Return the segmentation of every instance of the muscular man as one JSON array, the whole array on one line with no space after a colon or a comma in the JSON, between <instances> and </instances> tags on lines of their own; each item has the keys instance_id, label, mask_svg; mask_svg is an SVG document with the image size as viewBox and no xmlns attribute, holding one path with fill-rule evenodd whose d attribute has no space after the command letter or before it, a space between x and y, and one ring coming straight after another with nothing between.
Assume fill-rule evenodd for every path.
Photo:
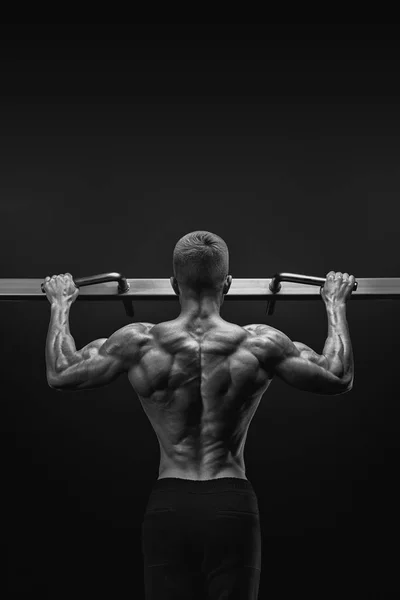
<instances>
[{"instance_id":1,"label":"muscular man","mask_svg":"<svg viewBox=\"0 0 400 600\"><path fill-rule=\"evenodd\" d=\"M176 243L173 258L174 276L170 281L180 301L181 313L176 319L158 324L136 323L122 328L109 338L95 341L77 351L68 324L69 310L78 293L70 274L46 278L45 287L51 306L51 319L46 348L47 377L50 387L61 391L89 389L108 384L122 373L126 373L158 438L160 449L159 476L150 495L142 527L146 600L237 599L244 600L257 599L261 564L261 545L259 511L254 489L246 477L244 449L248 428L263 395L276 375L295 388L319 394L337 395L351 390L354 376L352 350L346 318L346 304L356 280L347 274L329 272L321 294L326 306L328 321L328 336L321 356L304 344L292 341L280 331L264 324L241 326L222 320L219 310L233 280L228 273L229 250L221 238L208 232L198 231L185 236Z\"/></svg>"}]
</instances>

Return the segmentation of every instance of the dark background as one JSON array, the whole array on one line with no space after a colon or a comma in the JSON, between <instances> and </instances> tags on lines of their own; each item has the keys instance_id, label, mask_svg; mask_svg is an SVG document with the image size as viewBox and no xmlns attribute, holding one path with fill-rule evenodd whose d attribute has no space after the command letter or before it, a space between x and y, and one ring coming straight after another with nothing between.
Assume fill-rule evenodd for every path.
<instances>
[{"instance_id":1,"label":"dark background","mask_svg":"<svg viewBox=\"0 0 400 600\"><path fill-rule=\"evenodd\" d=\"M223 236L230 248L232 277L270 277L279 270L323 276L330 270L348 271L358 277L398 277L399 200L400 195L399 26L345 25L55 25L5 25L1 26L0 133L1 278L26 278L71 272L75 277L118 270L130 278L169 278L174 243L189 230L206 229ZM46 299L38 303L0 303L2 330L2 459L3 539L8 548L8 576L0 583L10 598L142 598L141 522L152 484L158 478L158 442L126 377L98 390L63 395L47 387L44 353L50 310ZM275 379L250 426L246 451L247 476L257 492L262 522L263 567L259 597L277 600L302 595L311 598L382 598L398 592L398 522L399 416L397 391L399 308L395 302L350 300L347 313L355 357L355 382L351 394L331 397L298 392ZM263 302L225 302L223 318L241 324L266 322L321 353L327 332L324 305L320 301L279 303L274 317L266 317ZM129 323L121 303L79 302L71 310L71 331L79 348ZM157 322L177 316L179 303L137 302L135 320Z\"/></svg>"}]
</instances>

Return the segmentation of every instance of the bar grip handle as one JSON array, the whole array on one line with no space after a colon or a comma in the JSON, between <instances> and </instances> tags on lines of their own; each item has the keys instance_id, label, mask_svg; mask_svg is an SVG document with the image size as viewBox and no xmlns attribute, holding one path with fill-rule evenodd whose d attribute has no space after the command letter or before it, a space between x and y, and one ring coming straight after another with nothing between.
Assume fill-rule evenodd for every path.
<instances>
[{"instance_id":1,"label":"bar grip handle","mask_svg":"<svg viewBox=\"0 0 400 600\"><path fill-rule=\"evenodd\" d=\"M270 291L274 294L278 293L281 289L281 281L305 284L319 286L323 287L326 281L326 278L317 277L291 273L276 273L273 277L269 286ZM274 297L268 301L267 308L267 315L271 315L274 313L275 301ZM356 291L358 287L358 283L356 280L354 287L352 291Z\"/></svg>"},{"instance_id":2,"label":"bar grip handle","mask_svg":"<svg viewBox=\"0 0 400 600\"><path fill-rule=\"evenodd\" d=\"M111 272L97 275L78 278L73 280L76 286L81 287L85 286L111 282L118 282L118 293L122 294L127 292L130 288L129 284L126 278L119 273ZM41 289L43 293L45 293L44 284L41 284Z\"/></svg>"},{"instance_id":3,"label":"bar grip handle","mask_svg":"<svg viewBox=\"0 0 400 600\"><path fill-rule=\"evenodd\" d=\"M279 273L274 275L272 279L269 287L271 292L275 293L280 291L281 287L280 282L283 281L306 284L311 285L322 286L326 283L326 278L322 278L318 277L302 275L290 273ZM353 291L356 291L358 287L358 282L356 281L354 286Z\"/></svg>"},{"instance_id":4,"label":"bar grip handle","mask_svg":"<svg viewBox=\"0 0 400 600\"><path fill-rule=\"evenodd\" d=\"M74 283L78 288L81 287L103 283L114 282L118 282L118 293L123 294L129 291L130 286L126 278L119 273L112 272L97 275L84 277L73 279ZM122 299L125 309L127 317L134 317L134 310L133 305L128 296ZM42 282L41 287L42 292L45 293L44 285Z\"/></svg>"}]
</instances>

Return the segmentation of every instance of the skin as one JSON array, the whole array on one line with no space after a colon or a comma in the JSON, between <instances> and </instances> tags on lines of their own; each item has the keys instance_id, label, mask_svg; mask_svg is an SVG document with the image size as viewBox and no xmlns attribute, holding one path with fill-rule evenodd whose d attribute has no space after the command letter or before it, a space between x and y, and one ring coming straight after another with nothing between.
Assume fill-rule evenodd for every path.
<instances>
[{"instance_id":1,"label":"skin","mask_svg":"<svg viewBox=\"0 0 400 600\"><path fill-rule=\"evenodd\" d=\"M343 394L352 388L354 373L353 353L346 318L346 303L354 286L355 277L331 271L328 275L321 295L326 307L328 322L328 336L321 356L304 344L292 341L280 331L264 324L241 326L222 320L220 309L233 277L228 276L221 290L195 293L171 278L171 284L180 301L182 311L176 319L158 324L136 323L122 328L107 339L98 339L78 351L69 330L69 310L79 293L70 274L45 278L45 290L51 305L51 318L46 345L47 381L54 390L73 391L91 389L108 384L125 372L158 438L160 449L159 478L176 477L198 480L232 477L246 479L244 448L249 426L263 395L276 375L295 388L323 395Z\"/></svg>"}]
</instances>

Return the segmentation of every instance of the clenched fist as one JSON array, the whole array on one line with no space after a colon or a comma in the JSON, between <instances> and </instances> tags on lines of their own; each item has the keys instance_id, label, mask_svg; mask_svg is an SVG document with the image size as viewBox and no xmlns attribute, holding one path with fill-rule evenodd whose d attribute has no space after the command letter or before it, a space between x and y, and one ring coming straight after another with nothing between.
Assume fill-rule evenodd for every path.
<instances>
[{"instance_id":1,"label":"clenched fist","mask_svg":"<svg viewBox=\"0 0 400 600\"><path fill-rule=\"evenodd\" d=\"M346 273L336 272L332 271L327 274L326 281L323 288L321 288L321 295L325 303L336 304L345 304L349 297L350 297L355 284L355 277Z\"/></svg>"},{"instance_id":2,"label":"clenched fist","mask_svg":"<svg viewBox=\"0 0 400 600\"><path fill-rule=\"evenodd\" d=\"M51 277L46 277L43 287L48 299L50 303L64 303L66 302L72 304L76 299L79 294L79 290L76 286L70 273L65 273L67 274L55 275Z\"/></svg>"}]
</instances>

